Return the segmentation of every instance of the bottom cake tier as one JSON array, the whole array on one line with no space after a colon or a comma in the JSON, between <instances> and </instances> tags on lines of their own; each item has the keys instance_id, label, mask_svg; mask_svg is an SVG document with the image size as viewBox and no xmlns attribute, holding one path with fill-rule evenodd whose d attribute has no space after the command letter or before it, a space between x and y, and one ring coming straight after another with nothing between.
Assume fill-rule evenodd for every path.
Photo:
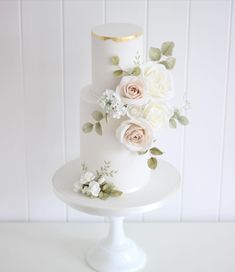
<instances>
[{"instance_id":1,"label":"bottom cake tier","mask_svg":"<svg viewBox=\"0 0 235 272\"><path fill-rule=\"evenodd\" d=\"M108 167L111 173L107 180L113 183L117 189L125 193L130 193L138 190L145 186L148 182L150 177L150 170L146 164L146 155L140 155L135 152L130 151L117 140L116 133L116 129L120 123L120 119L109 119L107 124L104 118L100 123L102 123L102 135L96 134L95 121L91 114L96 110L100 111L99 105L97 103L97 99L92 92L90 86L86 86L81 92L80 107L80 117L81 127L88 122L95 125L89 133L84 133L81 128L81 134L80 141L81 151L80 155L82 164L91 172L96 173L96 171L100 171L101 167L109 166Z\"/></svg>"}]
</instances>

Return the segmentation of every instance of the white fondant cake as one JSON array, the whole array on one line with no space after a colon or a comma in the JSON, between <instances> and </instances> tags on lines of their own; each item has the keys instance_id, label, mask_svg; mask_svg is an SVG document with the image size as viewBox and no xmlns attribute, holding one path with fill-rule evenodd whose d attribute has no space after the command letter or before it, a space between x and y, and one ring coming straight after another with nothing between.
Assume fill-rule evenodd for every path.
<instances>
[{"instance_id":1,"label":"white fondant cake","mask_svg":"<svg viewBox=\"0 0 235 272\"><path fill-rule=\"evenodd\" d=\"M110 57L118 55L121 61L122 68L129 69L134 65L133 61L138 54L142 60L143 54L143 39L141 27L129 24L108 24L95 27L92 31L92 85L84 88L81 93L80 112L80 119L82 125L89 120L92 121L91 113L100 108L97 104L97 99L105 89L115 89L120 79L113 75L114 67L110 61ZM121 144L115 136L115 132L120 120L112 119L107 126L103 127L103 136L92 133L86 134L81 132L81 161L85 163L91 172L101 167L104 161L110 161L113 169L118 171L111 180L119 190L126 193L136 191L146 184L150 175L150 169L142 166L146 165L146 160L145 156L139 156L127 149Z\"/></svg>"},{"instance_id":2,"label":"white fondant cake","mask_svg":"<svg viewBox=\"0 0 235 272\"><path fill-rule=\"evenodd\" d=\"M82 173L79 181L74 184L74 192L80 192L89 197L97 197L103 200L109 197L121 196L122 193L129 193L139 190L148 183L152 171L157 170L157 158L163 153L155 145L159 129L170 127L175 128L178 123L185 125L189 122L186 117L181 114L181 110L170 106L169 101L174 94L173 81L170 70L175 66L175 58L171 55L175 44L169 41L163 43L160 48L151 47L149 51L149 61L143 63L143 37L141 28L131 24L103 24L92 29L92 82L81 91L80 107L81 133L81 151Z\"/></svg>"}]
</instances>

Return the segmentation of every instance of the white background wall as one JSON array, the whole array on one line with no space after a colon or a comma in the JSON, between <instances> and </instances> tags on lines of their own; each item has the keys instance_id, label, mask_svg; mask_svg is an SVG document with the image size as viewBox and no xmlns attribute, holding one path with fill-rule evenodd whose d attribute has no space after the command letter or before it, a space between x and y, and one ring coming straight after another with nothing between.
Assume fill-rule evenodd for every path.
<instances>
[{"instance_id":1,"label":"white background wall","mask_svg":"<svg viewBox=\"0 0 235 272\"><path fill-rule=\"evenodd\" d=\"M177 95L176 104L182 102L181 97L186 92L192 105L192 110L188 113L191 123L186 129L170 130L159 136L160 147L166 151L165 158L174 164L182 174L182 188L168 206L143 216L132 218L136 220L171 220L175 221L202 220L235 220L235 214L235 73L235 5L230 1L194 1L114 0L61 1L57 0L33 1L0 0L0 220L40 221L49 220L99 220L66 207L54 196L51 186L51 178L55 170L63 163L79 155L79 93L82 86L90 82L91 71L90 38L90 30L92 26L107 22L129 22L141 25L145 31L145 47L158 46L165 40L172 40L176 43L175 53L177 63L174 73Z\"/></svg>"}]
</instances>

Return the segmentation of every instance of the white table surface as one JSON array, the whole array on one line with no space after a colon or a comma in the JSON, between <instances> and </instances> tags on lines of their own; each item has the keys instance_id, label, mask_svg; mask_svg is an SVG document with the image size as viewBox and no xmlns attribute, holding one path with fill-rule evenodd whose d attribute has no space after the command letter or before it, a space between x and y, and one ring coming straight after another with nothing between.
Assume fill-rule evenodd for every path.
<instances>
[{"instance_id":1,"label":"white table surface","mask_svg":"<svg viewBox=\"0 0 235 272\"><path fill-rule=\"evenodd\" d=\"M130 238L132 238L144 249L148 256L148 261L146 267L141 271L152 272L235 272L235 223L126 223L125 228L126 232ZM93 272L87 266L84 260L84 255L87 249L107 234L107 224L102 223L0 223L0 272L7 272Z\"/></svg>"}]
</instances>

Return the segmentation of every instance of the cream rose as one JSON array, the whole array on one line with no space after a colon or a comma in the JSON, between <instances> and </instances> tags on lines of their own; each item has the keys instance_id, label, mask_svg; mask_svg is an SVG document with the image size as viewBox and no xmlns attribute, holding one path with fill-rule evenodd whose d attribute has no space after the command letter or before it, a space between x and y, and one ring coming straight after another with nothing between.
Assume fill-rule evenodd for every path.
<instances>
[{"instance_id":1,"label":"cream rose","mask_svg":"<svg viewBox=\"0 0 235 272\"><path fill-rule=\"evenodd\" d=\"M157 130L161 128L169 126L169 121L170 117L173 115L173 109L168 106L169 105L163 102L157 102L153 101L146 105L143 111L143 116L145 120L151 124L153 128Z\"/></svg>"},{"instance_id":2,"label":"cream rose","mask_svg":"<svg viewBox=\"0 0 235 272\"><path fill-rule=\"evenodd\" d=\"M121 81L118 86L117 85L116 91L119 95L124 103L127 104L138 104L140 105L146 103L147 97L146 89L145 84L142 78L141 77L131 76L126 76L121 79Z\"/></svg>"},{"instance_id":3,"label":"cream rose","mask_svg":"<svg viewBox=\"0 0 235 272\"><path fill-rule=\"evenodd\" d=\"M116 135L120 142L126 146L129 150L134 151L144 151L149 148L152 144L153 140L153 136L151 127L147 122L143 120L139 121L130 119L130 120L123 121L116 131Z\"/></svg>"},{"instance_id":4,"label":"cream rose","mask_svg":"<svg viewBox=\"0 0 235 272\"><path fill-rule=\"evenodd\" d=\"M174 92L173 87L173 79L170 72L162 65L154 62L148 62L147 64L142 67L142 71L145 82L146 80L148 94L154 98L160 100L167 100L173 97Z\"/></svg>"}]
</instances>

